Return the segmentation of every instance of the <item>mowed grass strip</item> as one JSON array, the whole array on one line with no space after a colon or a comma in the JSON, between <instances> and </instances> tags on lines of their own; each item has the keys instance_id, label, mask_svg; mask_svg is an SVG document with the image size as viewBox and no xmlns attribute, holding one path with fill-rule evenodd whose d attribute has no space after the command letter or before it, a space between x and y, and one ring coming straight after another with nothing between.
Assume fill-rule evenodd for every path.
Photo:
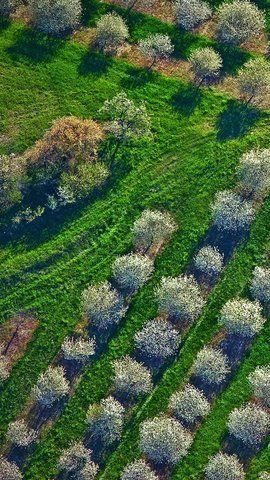
<instances>
[{"instance_id":1,"label":"mowed grass strip","mask_svg":"<svg viewBox=\"0 0 270 480\"><path fill-rule=\"evenodd\" d=\"M122 442L118 448L111 456L104 471L101 475L101 479L118 479L123 467L139 455L138 442L138 433L140 422L146 418L151 417L166 409L169 397L183 382L198 350L209 341L218 328L217 319L220 309L227 300L245 291L252 271L255 265L261 263L269 236L267 221L270 211L270 201L268 200L259 214L252 229L251 236L248 243L240 248L224 273L220 282L211 295L203 315L192 329L180 353L179 357L173 365L164 375L159 384L147 400L135 409L135 414L125 433ZM106 394L111 381L112 367L110 363L121 354L129 353L133 343L130 337L131 331L127 332L127 323L119 337L110 342L108 353L96 363L93 369L86 373L74 396L67 406L62 416L38 447L31 460L25 475L26 479L42 478L47 479L53 478L57 471L56 464L62 449L67 447L74 440L82 437L85 430L85 415L89 404L99 400ZM256 357L261 354L260 349L255 343L253 350ZM126 338L125 349L120 348L124 345L120 340L124 334ZM149 305L144 303L147 319ZM257 344L261 345L261 336ZM263 349L262 355L266 354Z\"/></svg>"}]
</instances>

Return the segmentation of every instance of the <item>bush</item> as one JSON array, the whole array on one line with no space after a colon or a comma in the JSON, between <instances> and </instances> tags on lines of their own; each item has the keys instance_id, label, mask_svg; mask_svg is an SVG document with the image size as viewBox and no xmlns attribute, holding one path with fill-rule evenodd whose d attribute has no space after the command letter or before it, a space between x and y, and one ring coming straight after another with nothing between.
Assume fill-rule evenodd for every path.
<instances>
[{"instance_id":1,"label":"bush","mask_svg":"<svg viewBox=\"0 0 270 480\"><path fill-rule=\"evenodd\" d=\"M254 393L257 398L261 401L261 403L267 407L270 407L270 365L265 366L258 366L253 373L250 374L248 378L253 388Z\"/></svg>"},{"instance_id":2,"label":"bush","mask_svg":"<svg viewBox=\"0 0 270 480\"><path fill-rule=\"evenodd\" d=\"M267 193L270 187L270 149L263 149L259 150L252 150L243 155L240 161L238 169L238 176L241 183L246 188L253 193L258 193L262 194Z\"/></svg>"},{"instance_id":3,"label":"bush","mask_svg":"<svg viewBox=\"0 0 270 480\"><path fill-rule=\"evenodd\" d=\"M222 58L213 48L209 47L205 47L194 50L189 57L190 67L192 72L194 76L195 81L200 84L205 81L210 82L219 75L222 64Z\"/></svg>"},{"instance_id":4,"label":"bush","mask_svg":"<svg viewBox=\"0 0 270 480\"><path fill-rule=\"evenodd\" d=\"M239 461L236 455L230 455L219 453L212 457L211 457L209 462L206 468L206 480L244 480L245 476L242 464Z\"/></svg>"},{"instance_id":5,"label":"bush","mask_svg":"<svg viewBox=\"0 0 270 480\"><path fill-rule=\"evenodd\" d=\"M75 172L64 172L61 176L60 185L57 192L59 203L63 205L74 202L79 199L81 199L92 193L94 189L97 189L103 186L109 175L109 170L102 162L93 162L91 163L78 165Z\"/></svg>"},{"instance_id":6,"label":"bush","mask_svg":"<svg viewBox=\"0 0 270 480\"><path fill-rule=\"evenodd\" d=\"M176 22L178 25L186 30L191 30L193 29L207 20L212 16L212 11L209 5L205 2L201 0L177 0L174 5L175 9Z\"/></svg>"},{"instance_id":7,"label":"bush","mask_svg":"<svg viewBox=\"0 0 270 480\"><path fill-rule=\"evenodd\" d=\"M83 308L90 322L97 328L101 330L105 330L109 328L113 325L118 324L125 314L126 310L124 307L123 299L119 294L116 289L113 288L109 282L105 281L105 282L95 285L90 286L82 292Z\"/></svg>"},{"instance_id":8,"label":"bush","mask_svg":"<svg viewBox=\"0 0 270 480\"><path fill-rule=\"evenodd\" d=\"M23 476L19 469L16 465L15 463L7 461L4 457L0 457L0 480L22 480Z\"/></svg>"},{"instance_id":9,"label":"bush","mask_svg":"<svg viewBox=\"0 0 270 480\"><path fill-rule=\"evenodd\" d=\"M255 213L252 203L244 199L239 195L231 191L224 191L216 193L215 201L212 205L212 212L214 224L221 230L229 231L233 233L243 230L247 229L250 225L254 217Z\"/></svg>"},{"instance_id":10,"label":"bush","mask_svg":"<svg viewBox=\"0 0 270 480\"><path fill-rule=\"evenodd\" d=\"M53 34L57 35L69 32L75 29L79 25L82 12L82 9L80 0L29 0L29 7L34 27L46 34Z\"/></svg>"},{"instance_id":11,"label":"bush","mask_svg":"<svg viewBox=\"0 0 270 480\"><path fill-rule=\"evenodd\" d=\"M86 340L82 338L66 338L62 346L62 351L63 355L66 360L72 360L84 363L85 362L89 361L90 357L94 355L95 351L95 341L91 339Z\"/></svg>"},{"instance_id":12,"label":"bush","mask_svg":"<svg viewBox=\"0 0 270 480\"><path fill-rule=\"evenodd\" d=\"M122 289L131 292L135 292L147 282L153 273L154 267L153 261L146 256L131 253L117 258L113 265L113 277L118 286Z\"/></svg>"},{"instance_id":13,"label":"bush","mask_svg":"<svg viewBox=\"0 0 270 480\"><path fill-rule=\"evenodd\" d=\"M107 447L117 440L121 439L122 429L123 431L124 414L125 408L116 400L111 396L101 401L100 405L95 404L90 406L87 415L87 422L91 438L98 444L101 442Z\"/></svg>"},{"instance_id":14,"label":"bush","mask_svg":"<svg viewBox=\"0 0 270 480\"><path fill-rule=\"evenodd\" d=\"M152 388L152 382L151 375L148 369L138 362L134 360L128 356L127 356L114 362L114 368L115 372L114 379L114 389L119 396L124 397L130 399L135 399L141 395L146 394L150 392Z\"/></svg>"},{"instance_id":15,"label":"bush","mask_svg":"<svg viewBox=\"0 0 270 480\"><path fill-rule=\"evenodd\" d=\"M175 278L169 277L163 277L160 286L157 288L156 293L160 312L169 315L169 316L181 321L185 320L188 321L193 321L200 313L204 304L204 303L199 286L193 276L187 276L183 275Z\"/></svg>"},{"instance_id":16,"label":"bush","mask_svg":"<svg viewBox=\"0 0 270 480\"><path fill-rule=\"evenodd\" d=\"M3 212L7 211L12 207L17 204L22 200L22 191L25 181L26 183L25 170L25 163L22 158L14 156L16 155L0 155L0 207Z\"/></svg>"},{"instance_id":17,"label":"bush","mask_svg":"<svg viewBox=\"0 0 270 480\"><path fill-rule=\"evenodd\" d=\"M60 471L66 473L64 474L76 473L85 467L85 465L91 462L91 456L92 452L84 446L82 442L77 442L64 451L59 460L58 466Z\"/></svg>"},{"instance_id":18,"label":"bush","mask_svg":"<svg viewBox=\"0 0 270 480\"><path fill-rule=\"evenodd\" d=\"M134 236L134 240L135 246L138 250L145 251L154 245L159 245L164 243L168 241L173 233L177 228L176 224L169 213L165 212L156 211L152 211L147 209L143 211L141 217L136 220L133 225L132 230Z\"/></svg>"},{"instance_id":19,"label":"bush","mask_svg":"<svg viewBox=\"0 0 270 480\"><path fill-rule=\"evenodd\" d=\"M147 38L140 41L138 45L140 50L143 55L151 61L150 68L154 66L157 62L164 59L168 59L174 50L174 48L168 35L158 34L153 34Z\"/></svg>"},{"instance_id":20,"label":"bush","mask_svg":"<svg viewBox=\"0 0 270 480\"><path fill-rule=\"evenodd\" d=\"M20 447L26 447L28 446L35 441L37 437L37 433L33 429L29 428L24 420L18 420L9 424L8 430L7 433L7 439L13 444Z\"/></svg>"},{"instance_id":21,"label":"bush","mask_svg":"<svg viewBox=\"0 0 270 480\"><path fill-rule=\"evenodd\" d=\"M219 274L222 269L223 265L223 255L219 252L217 248L209 246L201 248L195 257L194 260L195 267L202 273L209 276L213 276Z\"/></svg>"},{"instance_id":22,"label":"bush","mask_svg":"<svg viewBox=\"0 0 270 480\"><path fill-rule=\"evenodd\" d=\"M8 16L16 10L21 3L21 0L1 0L0 9L0 15L4 16Z\"/></svg>"},{"instance_id":23,"label":"bush","mask_svg":"<svg viewBox=\"0 0 270 480\"><path fill-rule=\"evenodd\" d=\"M115 13L107 13L100 18L97 22L97 25L95 39L95 46L100 50L104 52L115 52L126 41L129 36L129 33L127 25L123 18Z\"/></svg>"},{"instance_id":24,"label":"bush","mask_svg":"<svg viewBox=\"0 0 270 480\"><path fill-rule=\"evenodd\" d=\"M219 384L223 382L230 370L228 363L227 357L220 351L211 347L204 347L198 354L196 359L193 365L193 373L204 381L210 384Z\"/></svg>"},{"instance_id":25,"label":"bush","mask_svg":"<svg viewBox=\"0 0 270 480\"><path fill-rule=\"evenodd\" d=\"M258 302L252 302L246 299L234 299L228 301L222 308L220 317L218 322L222 325L224 325L227 331L232 334L237 334L241 335L245 337L251 337L260 331L264 324L266 320L261 316L262 308Z\"/></svg>"},{"instance_id":26,"label":"bush","mask_svg":"<svg viewBox=\"0 0 270 480\"><path fill-rule=\"evenodd\" d=\"M168 358L176 354L181 339L179 333L173 327L170 322L162 320L152 320L145 325L142 330L136 333L135 338L135 343L138 350L143 357L148 359L155 366L159 366Z\"/></svg>"},{"instance_id":27,"label":"bush","mask_svg":"<svg viewBox=\"0 0 270 480\"><path fill-rule=\"evenodd\" d=\"M105 131L119 142L129 142L141 138L151 138L151 130L150 128L151 122L144 103L142 103L137 107L134 102L127 97L126 93L121 92L110 100L106 100L100 112L105 114L109 120L106 125Z\"/></svg>"},{"instance_id":28,"label":"bush","mask_svg":"<svg viewBox=\"0 0 270 480\"><path fill-rule=\"evenodd\" d=\"M254 298L259 301L266 304L270 303L270 269L268 268L256 267L255 268L253 272L253 277L251 287L251 291L253 298Z\"/></svg>"},{"instance_id":29,"label":"bush","mask_svg":"<svg viewBox=\"0 0 270 480\"><path fill-rule=\"evenodd\" d=\"M264 410L252 404L248 404L240 408L237 408L232 411L229 416L228 427L229 433L239 440L240 440L245 444L254 447L262 442L265 436L269 433L270 423L270 418L268 413Z\"/></svg>"},{"instance_id":30,"label":"bush","mask_svg":"<svg viewBox=\"0 0 270 480\"><path fill-rule=\"evenodd\" d=\"M256 5L246 0L237 0L232 3L224 3L219 7L218 12L217 37L220 42L231 45L239 45L247 41L252 37L259 35L265 27L265 16L263 12L258 9Z\"/></svg>"},{"instance_id":31,"label":"bush","mask_svg":"<svg viewBox=\"0 0 270 480\"><path fill-rule=\"evenodd\" d=\"M210 405L203 393L199 390L190 384L189 384L181 391L177 392L172 395L170 400L169 407L175 417L180 421L184 421L192 425L207 415L210 409Z\"/></svg>"},{"instance_id":32,"label":"bush","mask_svg":"<svg viewBox=\"0 0 270 480\"><path fill-rule=\"evenodd\" d=\"M263 100L267 91L269 91L270 85L270 67L268 62L262 58L256 58L248 61L238 73L237 77L237 81L240 93L246 101L248 103L258 103Z\"/></svg>"},{"instance_id":33,"label":"bush","mask_svg":"<svg viewBox=\"0 0 270 480\"><path fill-rule=\"evenodd\" d=\"M65 377L64 370L62 367L49 367L45 373L41 374L36 385L33 388L32 392L34 399L42 405L48 407L68 393L69 389L69 385Z\"/></svg>"},{"instance_id":34,"label":"bush","mask_svg":"<svg viewBox=\"0 0 270 480\"><path fill-rule=\"evenodd\" d=\"M121 476L121 480L158 480L158 478L150 468L145 462L144 460L136 460L125 468Z\"/></svg>"},{"instance_id":35,"label":"bush","mask_svg":"<svg viewBox=\"0 0 270 480\"><path fill-rule=\"evenodd\" d=\"M172 418L163 416L165 417L157 417L143 422L140 428L140 447L143 453L153 462L158 465L166 466L169 465L171 466L177 463L180 459L186 455L192 442L192 435L186 430L185 430L179 422Z\"/></svg>"},{"instance_id":36,"label":"bush","mask_svg":"<svg viewBox=\"0 0 270 480\"><path fill-rule=\"evenodd\" d=\"M9 370L8 362L7 361L6 356L0 354L0 384L8 378L10 373Z\"/></svg>"}]
</instances>

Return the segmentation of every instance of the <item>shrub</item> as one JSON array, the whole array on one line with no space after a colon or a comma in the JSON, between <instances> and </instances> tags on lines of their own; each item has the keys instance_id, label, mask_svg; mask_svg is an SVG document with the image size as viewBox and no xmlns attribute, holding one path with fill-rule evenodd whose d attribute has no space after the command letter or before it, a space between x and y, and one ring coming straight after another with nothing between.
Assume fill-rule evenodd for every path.
<instances>
[{"instance_id":1,"label":"shrub","mask_svg":"<svg viewBox=\"0 0 270 480\"><path fill-rule=\"evenodd\" d=\"M205 81L209 82L219 75L222 64L222 58L213 48L209 47L205 47L194 50L189 57L190 67L192 72L194 76L195 81L200 84Z\"/></svg>"},{"instance_id":2,"label":"shrub","mask_svg":"<svg viewBox=\"0 0 270 480\"><path fill-rule=\"evenodd\" d=\"M195 266L200 272L209 276L213 276L219 274L222 269L223 265L223 255L219 252L217 248L209 246L201 248L195 257L194 262Z\"/></svg>"},{"instance_id":3,"label":"shrub","mask_svg":"<svg viewBox=\"0 0 270 480\"><path fill-rule=\"evenodd\" d=\"M0 354L0 384L9 377L9 370L8 363L6 357L6 356Z\"/></svg>"},{"instance_id":4,"label":"shrub","mask_svg":"<svg viewBox=\"0 0 270 480\"><path fill-rule=\"evenodd\" d=\"M261 403L267 407L270 407L270 366L268 365L266 366L258 366L253 373L250 374L248 378L253 388L254 393L257 398L261 401Z\"/></svg>"},{"instance_id":5,"label":"shrub","mask_svg":"<svg viewBox=\"0 0 270 480\"><path fill-rule=\"evenodd\" d=\"M22 189L24 184L26 180L25 175L25 164L22 158L16 157L13 155L0 155L0 207L2 211L6 211L22 200Z\"/></svg>"},{"instance_id":6,"label":"shrub","mask_svg":"<svg viewBox=\"0 0 270 480\"><path fill-rule=\"evenodd\" d=\"M138 45L141 52L145 57L151 61L150 68L154 66L157 62L164 59L168 59L173 52L174 48L168 35L158 34L153 34L147 38L140 41Z\"/></svg>"},{"instance_id":7,"label":"shrub","mask_svg":"<svg viewBox=\"0 0 270 480\"><path fill-rule=\"evenodd\" d=\"M29 0L29 4L33 25L39 30L46 34L53 34L57 35L72 31L79 25L82 12L82 9L80 0Z\"/></svg>"},{"instance_id":8,"label":"shrub","mask_svg":"<svg viewBox=\"0 0 270 480\"><path fill-rule=\"evenodd\" d=\"M185 430L179 422L172 418L163 416L165 417L157 417L143 422L140 428L140 447L143 453L148 456L151 461L159 465L175 465L182 457L186 455L192 442L192 435L186 430Z\"/></svg>"},{"instance_id":9,"label":"shrub","mask_svg":"<svg viewBox=\"0 0 270 480\"><path fill-rule=\"evenodd\" d=\"M193 365L193 372L196 376L200 378L206 382L212 384L219 384L223 381L230 370L228 363L227 357L220 351L211 347L204 347L198 354L196 359Z\"/></svg>"},{"instance_id":10,"label":"shrub","mask_svg":"<svg viewBox=\"0 0 270 480\"><path fill-rule=\"evenodd\" d=\"M90 286L82 292L83 308L88 318L95 326L97 328L101 330L105 330L109 328L113 325L118 324L125 314L126 310L123 303L123 298L118 294L117 290L113 288L109 282L105 281L105 282L95 285Z\"/></svg>"},{"instance_id":11,"label":"shrub","mask_svg":"<svg viewBox=\"0 0 270 480\"><path fill-rule=\"evenodd\" d=\"M148 369L138 362L134 360L128 356L127 356L114 362L114 368L115 372L114 381L114 388L118 395L125 397L129 399L135 399L141 395L145 394L150 392L152 388L152 382L151 375Z\"/></svg>"},{"instance_id":12,"label":"shrub","mask_svg":"<svg viewBox=\"0 0 270 480\"><path fill-rule=\"evenodd\" d=\"M232 411L229 416L228 427L229 433L239 440L240 440L245 444L254 447L259 444L260 444L264 437L269 433L270 423L270 418L268 413L264 410L252 404L248 404L240 408L237 408Z\"/></svg>"},{"instance_id":13,"label":"shrub","mask_svg":"<svg viewBox=\"0 0 270 480\"><path fill-rule=\"evenodd\" d=\"M262 194L268 191L270 187L270 149L263 149L259 150L252 150L244 154L241 159L238 169L238 175L239 179L243 186L254 193L258 193Z\"/></svg>"},{"instance_id":14,"label":"shrub","mask_svg":"<svg viewBox=\"0 0 270 480\"><path fill-rule=\"evenodd\" d=\"M109 175L109 170L103 163L99 162L91 163L77 165L75 172L64 172L61 176L60 185L57 193L59 202L63 205L74 202L78 199L81 199L93 192L94 189L97 189L103 186Z\"/></svg>"},{"instance_id":15,"label":"shrub","mask_svg":"<svg viewBox=\"0 0 270 480\"><path fill-rule=\"evenodd\" d=\"M170 322L162 320L152 320L145 325L142 330L136 333L135 338L135 343L138 350L141 354L152 362L153 362L153 366L162 364L167 358L176 354L181 339L179 333L173 327Z\"/></svg>"},{"instance_id":16,"label":"shrub","mask_svg":"<svg viewBox=\"0 0 270 480\"><path fill-rule=\"evenodd\" d=\"M156 293L160 312L164 313L181 321L184 320L193 321L200 313L204 304L204 303L199 286L193 276L187 276L183 275L175 278L169 277L163 277L160 286L157 288Z\"/></svg>"},{"instance_id":17,"label":"shrub","mask_svg":"<svg viewBox=\"0 0 270 480\"><path fill-rule=\"evenodd\" d=\"M21 3L21 0L1 0L0 9L0 15L4 16L8 16L16 10Z\"/></svg>"},{"instance_id":18,"label":"shrub","mask_svg":"<svg viewBox=\"0 0 270 480\"><path fill-rule=\"evenodd\" d=\"M256 5L246 0L237 0L232 3L223 3L218 10L218 15L217 34L218 40L226 44L235 45L239 45L249 40L251 37L258 36L265 27L265 16L263 12L258 9Z\"/></svg>"},{"instance_id":19,"label":"shrub","mask_svg":"<svg viewBox=\"0 0 270 480\"><path fill-rule=\"evenodd\" d=\"M201 0L177 0L174 5L175 9L176 22L178 25L186 30L191 30L207 20L212 16L212 11L209 5L205 2Z\"/></svg>"},{"instance_id":20,"label":"shrub","mask_svg":"<svg viewBox=\"0 0 270 480\"><path fill-rule=\"evenodd\" d=\"M150 118L148 114L144 103L142 103L137 107L134 102L127 97L126 93L121 92L110 100L106 100L100 112L105 114L109 120L106 125L105 131L113 137L119 142L129 142L129 141L141 138L151 138L150 122Z\"/></svg>"},{"instance_id":21,"label":"shrub","mask_svg":"<svg viewBox=\"0 0 270 480\"><path fill-rule=\"evenodd\" d=\"M209 462L206 468L206 480L244 480L245 476L242 464L239 461L236 455L230 455L219 453L212 457L211 457Z\"/></svg>"},{"instance_id":22,"label":"shrub","mask_svg":"<svg viewBox=\"0 0 270 480\"><path fill-rule=\"evenodd\" d=\"M87 415L87 423L89 428L89 432L93 440L98 443L101 442L107 446L109 446L115 441L120 439L122 434L124 418L124 413L125 409L121 404L111 396L101 401L100 405L95 404L90 406Z\"/></svg>"},{"instance_id":23,"label":"shrub","mask_svg":"<svg viewBox=\"0 0 270 480\"><path fill-rule=\"evenodd\" d=\"M262 308L258 302L252 302L246 299L234 299L230 300L223 306L219 320L220 324L225 326L228 332L234 334L238 334L247 337L252 337L261 330L265 321L261 314L262 312Z\"/></svg>"},{"instance_id":24,"label":"shrub","mask_svg":"<svg viewBox=\"0 0 270 480\"><path fill-rule=\"evenodd\" d=\"M22 447L26 447L35 441L37 437L37 433L33 429L29 428L24 420L18 420L9 424L8 430L7 433L7 439L13 444Z\"/></svg>"},{"instance_id":25,"label":"shrub","mask_svg":"<svg viewBox=\"0 0 270 480\"><path fill-rule=\"evenodd\" d=\"M171 236L177 228L176 224L169 213L165 212L156 211L152 211L147 209L143 211L141 217L136 220L133 225L132 230L134 238L135 247L140 250L144 251L154 245L158 245L167 242Z\"/></svg>"},{"instance_id":26,"label":"shrub","mask_svg":"<svg viewBox=\"0 0 270 480\"><path fill-rule=\"evenodd\" d=\"M145 462L144 460L136 460L125 468L121 476L121 480L158 480L158 478L150 468Z\"/></svg>"},{"instance_id":27,"label":"shrub","mask_svg":"<svg viewBox=\"0 0 270 480\"><path fill-rule=\"evenodd\" d=\"M91 450L85 447L82 442L77 442L64 451L59 460L58 466L59 470L67 474L72 473L76 473L83 469L88 462L91 462Z\"/></svg>"},{"instance_id":28,"label":"shrub","mask_svg":"<svg viewBox=\"0 0 270 480\"><path fill-rule=\"evenodd\" d=\"M100 50L104 52L114 52L128 39L129 33L127 25L123 18L115 13L107 13L100 18L97 23L96 33L95 40L95 46Z\"/></svg>"},{"instance_id":29,"label":"shrub","mask_svg":"<svg viewBox=\"0 0 270 480\"><path fill-rule=\"evenodd\" d=\"M267 91L270 87L270 69L269 62L261 58L256 58L248 61L238 73L237 77L237 81L240 93L246 101L248 103L258 103L263 100Z\"/></svg>"},{"instance_id":30,"label":"shrub","mask_svg":"<svg viewBox=\"0 0 270 480\"><path fill-rule=\"evenodd\" d=\"M69 389L69 385L65 377L64 370L62 367L49 367L45 373L41 374L36 385L34 387L32 391L33 396L35 400L44 406L51 406L55 402L68 393Z\"/></svg>"},{"instance_id":31,"label":"shrub","mask_svg":"<svg viewBox=\"0 0 270 480\"><path fill-rule=\"evenodd\" d=\"M16 465L15 463L7 461L4 457L0 457L0 480L22 480L23 476L19 469Z\"/></svg>"},{"instance_id":32,"label":"shrub","mask_svg":"<svg viewBox=\"0 0 270 480\"><path fill-rule=\"evenodd\" d=\"M212 212L214 224L221 230L229 231L235 233L241 230L247 229L250 225L254 217L255 213L252 203L244 199L239 195L231 191L224 191L216 193L215 201L212 205Z\"/></svg>"},{"instance_id":33,"label":"shrub","mask_svg":"<svg viewBox=\"0 0 270 480\"><path fill-rule=\"evenodd\" d=\"M266 304L270 303L270 269L268 268L256 267L255 268L253 272L253 277L251 287L251 292L253 297L257 300L261 302Z\"/></svg>"},{"instance_id":34,"label":"shrub","mask_svg":"<svg viewBox=\"0 0 270 480\"><path fill-rule=\"evenodd\" d=\"M135 292L147 282L152 274L154 269L153 261L146 256L131 253L117 258L113 265L113 277L119 287L120 288L131 292Z\"/></svg>"},{"instance_id":35,"label":"shrub","mask_svg":"<svg viewBox=\"0 0 270 480\"><path fill-rule=\"evenodd\" d=\"M183 390L175 393L171 397L169 407L173 414L179 421L183 420L189 424L193 424L202 418L207 415L210 409L210 405L203 393L199 390L190 384L188 384Z\"/></svg>"},{"instance_id":36,"label":"shrub","mask_svg":"<svg viewBox=\"0 0 270 480\"><path fill-rule=\"evenodd\" d=\"M88 361L90 357L94 355L95 351L95 341L91 339L86 340L82 338L66 338L62 346L63 357L67 360L73 360L84 363L84 362Z\"/></svg>"}]
</instances>

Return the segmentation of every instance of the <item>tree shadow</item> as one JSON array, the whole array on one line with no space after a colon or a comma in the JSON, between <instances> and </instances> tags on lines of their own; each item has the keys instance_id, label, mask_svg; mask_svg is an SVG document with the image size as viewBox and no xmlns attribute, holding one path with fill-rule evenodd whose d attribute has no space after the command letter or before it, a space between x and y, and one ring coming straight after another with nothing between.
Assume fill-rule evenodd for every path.
<instances>
[{"instance_id":1,"label":"tree shadow","mask_svg":"<svg viewBox=\"0 0 270 480\"><path fill-rule=\"evenodd\" d=\"M3 30L7 29L10 25L11 23L9 19L5 18L0 18L0 33Z\"/></svg>"},{"instance_id":2,"label":"tree shadow","mask_svg":"<svg viewBox=\"0 0 270 480\"><path fill-rule=\"evenodd\" d=\"M136 88L143 86L151 81L153 81L158 74L156 72L145 69L147 68L139 67L130 67L129 72L129 77L127 78L123 78L121 81L121 85L125 88L131 89Z\"/></svg>"},{"instance_id":3,"label":"tree shadow","mask_svg":"<svg viewBox=\"0 0 270 480\"><path fill-rule=\"evenodd\" d=\"M251 58L251 54L249 52L239 48L220 44L217 44L215 50L221 55L223 64L222 70L228 74L233 74L237 73L238 69Z\"/></svg>"},{"instance_id":4,"label":"tree shadow","mask_svg":"<svg viewBox=\"0 0 270 480\"><path fill-rule=\"evenodd\" d=\"M100 2L97 0L83 0L81 1L82 5L82 24L85 25L89 26L89 22L93 20L96 16L96 15L100 10Z\"/></svg>"},{"instance_id":5,"label":"tree shadow","mask_svg":"<svg viewBox=\"0 0 270 480\"><path fill-rule=\"evenodd\" d=\"M96 51L90 50L86 54L83 58L81 63L79 66L78 71L80 75L85 76L92 74L99 76L105 73L112 64L113 63L113 59L100 53Z\"/></svg>"},{"instance_id":6,"label":"tree shadow","mask_svg":"<svg viewBox=\"0 0 270 480\"><path fill-rule=\"evenodd\" d=\"M228 100L227 108L223 111L220 114L217 121L217 127L218 131L217 136L218 140L222 141L237 138L245 135L258 119L262 117L262 113L254 107L243 104L236 100Z\"/></svg>"},{"instance_id":7,"label":"tree shadow","mask_svg":"<svg viewBox=\"0 0 270 480\"><path fill-rule=\"evenodd\" d=\"M202 98L202 94L200 90L195 86L190 84L183 87L181 91L177 93L173 96L172 103L175 109L180 113L188 116L192 114L196 107L200 105Z\"/></svg>"},{"instance_id":8,"label":"tree shadow","mask_svg":"<svg viewBox=\"0 0 270 480\"><path fill-rule=\"evenodd\" d=\"M59 38L46 36L29 28L26 28L19 32L15 42L12 46L7 49L8 52L14 60L19 61L23 59L27 59L34 63L38 63L45 62L51 59L58 51L64 44L65 38Z\"/></svg>"}]
</instances>

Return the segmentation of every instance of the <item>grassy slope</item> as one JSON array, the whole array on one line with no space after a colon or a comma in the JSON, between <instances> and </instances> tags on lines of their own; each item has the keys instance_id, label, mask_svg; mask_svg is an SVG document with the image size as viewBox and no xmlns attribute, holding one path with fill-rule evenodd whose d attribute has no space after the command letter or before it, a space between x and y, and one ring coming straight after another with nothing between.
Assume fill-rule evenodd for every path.
<instances>
[{"instance_id":1,"label":"grassy slope","mask_svg":"<svg viewBox=\"0 0 270 480\"><path fill-rule=\"evenodd\" d=\"M85 377L70 408L77 412L75 435L83 427L83 411L94 393L99 399L106 390L110 375L108 360L127 351L132 345L131 337L144 321L155 313L153 301L153 286L163 274L177 274L182 271L208 225L210 200L217 189L229 186L233 180L234 167L241 152L254 144L267 144L267 118L261 118L254 127L250 119L243 129L250 132L245 136L223 142L221 138L237 135L240 131L228 132L228 117L237 121L238 109L221 96L204 93L200 101L200 109L196 107L188 117L187 112L190 108L190 92L186 85L156 76L148 78L121 62L104 61L80 47L56 41L47 42L19 26L13 25L1 31L0 42L0 74L3 88L0 93L1 132L12 135L12 142L2 151L21 151L41 135L53 118L70 113L83 116L95 115L105 98L124 88L136 99L145 99L152 114L156 138L156 143L127 149L122 153L116 175L118 179L103 197L79 210L72 212L71 218L66 215L49 225L39 238L33 228L31 235L3 247L1 254L2 293L1 312L3 320L7 314L26 307L35 309L41 320L41 325L26 355L17 365L1 392L0 407L0 425L2 436L9 421L21 407L38 375L50 362L65 335L70 332L79 318L79 294L87 283L107 277L112 262L116 255L130 248L129 226L144 206L165 207L174 212L182 227L159 260L155 280L145 288L134 302L126 323L117 340L111 343L107 356L99 362L90 374L96 383L89 384L89 374ZM45 451L42 469L54 464L50 458L46 461L49 450ZM101 369L106 375L104 383L95 374ZM55 439L64 434L60 428Z\"/></svg>"}]
</instances>

